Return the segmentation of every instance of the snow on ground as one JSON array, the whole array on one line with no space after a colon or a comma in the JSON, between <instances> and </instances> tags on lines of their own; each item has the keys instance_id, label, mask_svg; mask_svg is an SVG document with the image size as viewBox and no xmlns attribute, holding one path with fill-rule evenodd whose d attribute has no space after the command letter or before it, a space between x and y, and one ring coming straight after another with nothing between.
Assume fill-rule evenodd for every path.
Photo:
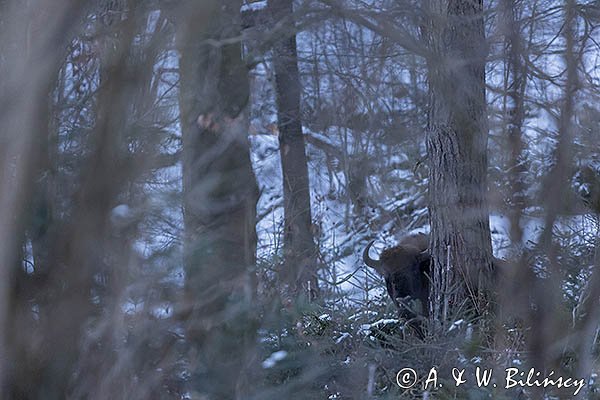
<instances>
[{"instance_id":1,"label":"snow on ground","mask_svg":"<svg viewBox=\"0 0 600 400\"><path fill-rule=\"evenodd\" d=\"M361 259L361 252L370 236L369 221L352 221L352 210L348 208L347 202L337 197L340 187L345 187L343 171L330 171L327 157L322 150L309 143L307 149L311 187L311 198L313 219L320 233L317 238L322 257L328 265L335 267L337 280L340 284L341 289L362 299L364 295L365 269ZM271 260L275 251L280 251L282 246L283 219L282 178L277 135L251 135L252 160L261 192L258 208L259 221L257 226L258 234L258 257ZM558 218L554 229L557 233L576 233L575 240L581 242L597 235L596 223L588 216L581 215ZM510 222L507 216L494 212L490 217L493 250L496 257L509 258L509 243ZM429 227L423 226L398 232L392 220L378 236L372 255L374 256L385 247L394 245L402 235L421 232L428 233ZM544 226L543 216L524 216L521 220L523 235L522 247L533 248L538 241ZM352 147L352 135L346 136L351 142L343 143L334 131L323 135L309 131L309 135L317 137L322 141L335 148ZM405 195L387 199L382 208L388 210L402 210L402 205L416 198ZM369 292L369 297L379 294L381 290ZM379 215L373 214L372 218L376 219ZM400 174L407 172L401 169Z\"/></svg>"},{"instance_id":2,"label":"snow on ground","mask_svg":"<svg viewBox=\"0 0 600 400\"><path fill-rule=\"evenodd\" d=\"M267 6L267 1L265 0L245 0L242 5L241 10L242 12L247 11L258 11L266 8Z\"/></svg>"},{"instance_id":3,"label":"snow on ground","mask_svg":"<svg viewBox=\"0 0 600 400\"><path fill-rule=\"evenodd\" d=\"M263 361L262 366L264 369L268 369L274 367L278 362L283 360L287 357L288 353L284 350L280 350L273 353L265 360Z\"/></svg>"}]
</instances>

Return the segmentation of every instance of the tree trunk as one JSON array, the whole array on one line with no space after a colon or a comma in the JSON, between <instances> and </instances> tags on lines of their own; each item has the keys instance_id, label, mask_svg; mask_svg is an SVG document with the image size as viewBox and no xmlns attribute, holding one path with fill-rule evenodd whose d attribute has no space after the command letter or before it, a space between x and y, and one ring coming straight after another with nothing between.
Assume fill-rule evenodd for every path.
<instances>
[{"instance_id":1,"label":"tree trunk","mask_svg":"<svg viewBox=\"0 0 600 400\"><path fill-rule=\"evenodd\" d=\"M486 50L483 19L483 0L450 0L437 2L438 12L443 13L442 18L436 18L431 27L433 53L438 55L429 60L429 82L430 108L427 147L429 155L429 189L433 283L432 304L433 317L439 321L465 308L480 314L485 311L487 302L483 297L482 289L491 269L492 255L487 203L487 137L485 85L485 64ZM439 27L439 21L447 20L447 26Z\"/></svg>"},{"instance_id":2,"label":"tree trunk","mask_svg":"<svg viewBox=\"0 0 600 400\"><path fill-rule=\"evenodd\" d=\"M123 20L119 20L105 27L110 33L98 40L104 46L99 58L99 87L97 91L94 127L89 140L89 154L85 157L79 178L81 182L72 198L73 206L72 213L53 222L49 235L52 240L48 252L48 265L41 271L40 291L44 297L38 303L39 308L40 330L44 334L47 345L40 371L40 386L35 388L38 398L58 399L69 398L77 388L77 382L73 381L73 371L85 375L83 355L87 352L87 342L81 338L90 320L100 314L102 303L95 303L95 298L105 300L99 293L103 286L96 284L95 277L107 274L113 266L108 260L112 252L108 242L112 230L109 217L126 182L125 176L119 166L122 135L126 128L130 91L127 85L130 68L127 64L135 34L134 9L128 9Z\"/></svg>"},{"instance_id":3,"label":"tree trunk","mask_svg":"<svg viewBox=\"0 0 600 400\"><path fill-rule=\"evenodd\" d=\"M284 235L284 281L289 284L293 295L307 293L310 299L318 293L317 261L317 252L311 229L312 225L309 180L301 118L301 86L298 65L295 29L293 22L293 0L276 0L269 3L275 22L289 19L292 32L286 32L285 37L274 45L273 63L275 72L278 113L278 123L283 182L285 226Z\"/></svg>"},{"instance_id":4,"label":"tree trunk","mask_svg":"<svg viewBox=\"0 0 600 400\"><path fill-rule=\"evenodd\" d=\"M8 106L0 120L3 135L0 158L1 170L6 171L1 180L0 212L4 225L0 227L0 257L3 268L3 282L0 289L3 304L9 305L0 312L0 323L5 327L0 347L1 358L5 361L0 369L2 397L26 399L44 398L49 399L65 398L69 382L74 373L79 345L79 330L90 294L70 284L89 261L89 253L84 251L71 258L65 254L58 256L62 249L56 243L69 243L72 255L86 238L80 232L71 236L66 232L47 232L51 228L47 153L50 112L49 100L63 57L62 49L71 41L72 25L86 6L85 2L61 1L55 2L39 1L26 5L3 2L0 6L7 17L2 23L2 43L0 47L7 62L1 66L3 79L0 98ZM23 272L22 255L14 250L23 246L26 229L31 239L35 266L33 274ZM39 285L50 282L46 275L40 276L41 271L54 270L53 287ZM49 306L50 293L55 296L50 307L42 308L42 302ZM44 346L35 346L43 336ZM80 208L85 208L88 204L80 204Z\"/></svg>"},{"instance_id":5,"label":"tree trunk","mask_svg":"<svg viewBox=\"0 0 600 400\"><path fill-rule=\"evenodd\" d=\"M194 367L191 383L194 390L211 398L241 398L251 392L248 375L255 345L256 319L252 306L255 289L254 273L256 241L255 221L258 190L249 155L247 106L249 85L246 67L242 59L242 46L236 39L240 34L240 14L241 0L190 2L181 7L178 23L178 44L180 55L180 104L183 140L183 164L186 292L187 316L187 335L192 347L190 351L191 363Z\"/></svg>"}]
</instances>

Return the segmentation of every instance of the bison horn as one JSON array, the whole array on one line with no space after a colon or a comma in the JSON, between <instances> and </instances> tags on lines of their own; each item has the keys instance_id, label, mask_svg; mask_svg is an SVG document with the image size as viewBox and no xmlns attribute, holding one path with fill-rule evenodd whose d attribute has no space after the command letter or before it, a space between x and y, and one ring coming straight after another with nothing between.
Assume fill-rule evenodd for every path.
<instances>
[{"instance_id":1,"label":"bison horn","mask_svg":"<svg viewBox=\"0 0 600 400\"><path fill-rule=\"evenodd\" d=\"M371 241L367 246L364 251L363 254L363 260L366 265L379 271L381 267L381 260L377 260L370 258L369 253L369 251L372 246L374 242L375 241Z\"/></svg>"}]
</instances>

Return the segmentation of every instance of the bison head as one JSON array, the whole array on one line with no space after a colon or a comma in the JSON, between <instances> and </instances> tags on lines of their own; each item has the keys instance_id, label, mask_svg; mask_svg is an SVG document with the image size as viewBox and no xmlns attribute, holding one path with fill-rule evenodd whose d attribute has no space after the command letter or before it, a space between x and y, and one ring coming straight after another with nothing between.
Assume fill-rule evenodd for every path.
<instances>
[{"instance_id":1,"label":"bison head","mask_svg":"<svg viewBox=\"0 0 600 400\"><path fill-rule=\"evenodd\" d=\"M376 270L385 280L388 293L400 312L400 316L407 319L428 314L428 301L430 286L429 276L430 256L428 252L429 237L423 233L404 237L397 246L384 250L378 259L374 259L369 256L369 251L373 245L373 241L368 244L363 253L363 259L366 265Z\"/></svg>"}]
</instances>

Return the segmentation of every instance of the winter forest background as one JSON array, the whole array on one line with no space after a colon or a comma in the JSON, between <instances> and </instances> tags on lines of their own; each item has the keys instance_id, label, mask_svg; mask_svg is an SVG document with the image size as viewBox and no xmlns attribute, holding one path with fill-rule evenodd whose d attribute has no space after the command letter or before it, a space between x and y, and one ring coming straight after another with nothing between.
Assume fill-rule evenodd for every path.
<instances>
[{"instance_id":1,"label":"winter forest background","mask_svg":"<svg viewBox=\"0 0 600 400\"><path fill-rule=\"evenodd\" d=\"M559 0L0 0L0 397L4 399L484 399L573 398L573 388L454 385L451 368L529 369L586 380L578 398L600 398L597 376L600 281L600 144L600 2ZM430 289L428 305L417 312L418 326L405 319L389 297L383 277L363 263L362 252L372 239L371 258L416 232L429 233ZM410 390L396 385L396 374L404 367L414 368L422 380ZM430 368L437 366L441 387L422 389Z\"/></svg>"}]
</instances>

